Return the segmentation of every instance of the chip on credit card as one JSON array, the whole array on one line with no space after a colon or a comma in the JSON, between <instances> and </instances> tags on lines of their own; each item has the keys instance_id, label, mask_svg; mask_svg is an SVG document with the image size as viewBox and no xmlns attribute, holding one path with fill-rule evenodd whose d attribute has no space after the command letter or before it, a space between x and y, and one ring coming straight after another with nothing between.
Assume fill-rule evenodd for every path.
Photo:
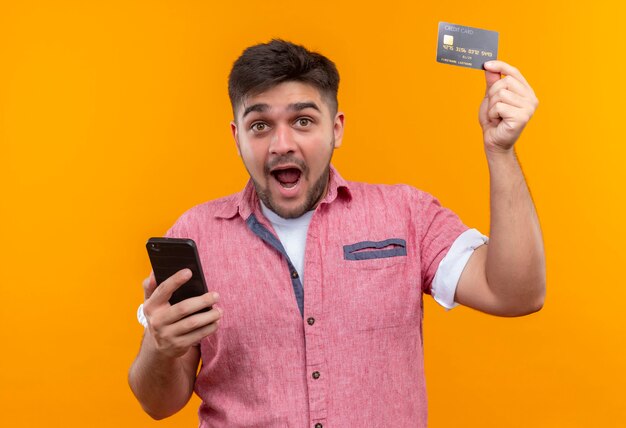
<instances>
[{"instance_id":1,"label":"chip on credit card","mask_svg":"<svg viewBox=\"0 0 626 428\"><path fill-rule=\"evenodd\" d=\"M497 59L498 43L498 32L444 22L439 22L437 54L437 61L441 63L477 69L484 69L483 64L488 61Z\"/></svg>"}]
</instances>

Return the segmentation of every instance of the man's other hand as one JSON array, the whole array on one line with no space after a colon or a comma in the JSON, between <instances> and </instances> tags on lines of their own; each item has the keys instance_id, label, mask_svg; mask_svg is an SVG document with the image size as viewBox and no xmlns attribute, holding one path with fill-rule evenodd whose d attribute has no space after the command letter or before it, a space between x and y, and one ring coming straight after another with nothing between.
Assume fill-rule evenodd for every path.
<instances>
[{"instance_id":1,"label":"man's other hand","mask_svg":"<svg viewBox=\"0 0 626 428\"><path fill-rule=\"evenodd\" d=\"M143 282L146 299L143 308L148 323L146 340L151 340L153 348L163 356L175 358L185 355L191 346L196 345L205 337L213 333L217 330L222 313L221 309L214 306L210 311L197 313L200 310L212 306L218 302L219 297L216 292L208 292L203 295L184 300L174 305L170 305L169 299L176 290L190 279L192 274L189 269L183 269L165 280L157 287L153 273Z\"/></svg>"}]
</instances>

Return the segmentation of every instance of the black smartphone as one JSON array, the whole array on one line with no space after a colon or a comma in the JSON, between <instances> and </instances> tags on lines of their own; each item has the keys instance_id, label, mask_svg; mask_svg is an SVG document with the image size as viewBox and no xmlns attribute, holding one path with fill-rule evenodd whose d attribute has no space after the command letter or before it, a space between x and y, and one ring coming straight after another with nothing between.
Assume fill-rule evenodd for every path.
<instances>
[{"instance_id":1,"label":"black smartphone","mask_svg":"<svg viewBox=\"0 0 626 428\"><path fill-rule=\"evenodd\" d=\"M190 280L175 291L169 300L169 304L173 305L188 298L198 296L208 292L195 242L191 239L154 237L148 240L146 246L156 281L158 285L177 272L185 268L189 268L192 272L192 276ZM204 312L210 310L210 306L197 312Z\"/></svg>"}]
</instances>

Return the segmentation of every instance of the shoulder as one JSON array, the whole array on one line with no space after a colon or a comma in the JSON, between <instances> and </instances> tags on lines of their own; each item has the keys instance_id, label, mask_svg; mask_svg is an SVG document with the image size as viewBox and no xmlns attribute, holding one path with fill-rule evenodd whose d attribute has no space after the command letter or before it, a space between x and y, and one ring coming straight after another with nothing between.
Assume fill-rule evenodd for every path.
<instances>
[{"instance_id":1,"label":"shoulder","mask_svg":"<svg viewBox=\"0 0 626 428\"><path fill-rule=\"evenodd\" d=\"M221 219L233 217L237 213L240 197L240 193L236 193L225 197L201 203L190 208L183 212L178 218L170 230L177 235L193 233L195 231L210 229L214 225L218 223Z\"/></svg>"},{"instance_id":2,"label":"shoulder","mask_svg":"<svg viewBox=\"0 0 626 428\"><path fill-rule=\"evenodd\" d=\"M426 205L438 200L429 193L407 184L374 184L361 182L349 181L348 186L352 195L354 202L369 204L376 202L398 206L398 204L403 205L405 204L412 207Z\"/></svg>"},{"instance_id":3,"label":"shoulder","mask_svg":"<svg viewBox=\"0 0 626 428\"><path fill-rule=\"evenodd\" d=\"M214 217L227 216L231 212L236 212L237 210L240 199L240 193L237 193L213 200L204 202L194 206L185 211L180 217L182 219L204 218L208 216Z\"/></svg>"}]
</instances>

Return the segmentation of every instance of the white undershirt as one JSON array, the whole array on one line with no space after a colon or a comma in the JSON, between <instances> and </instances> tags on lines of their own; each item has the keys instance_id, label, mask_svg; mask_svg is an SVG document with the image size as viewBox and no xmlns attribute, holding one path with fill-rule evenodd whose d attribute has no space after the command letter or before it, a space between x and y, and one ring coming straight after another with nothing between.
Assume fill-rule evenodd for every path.
<instances>
[{"instance_id":1,"label":"white undershirt","mask_svg":"<svg viewBox=\"0 0 626 428\"><path fill-rule=\"evenodd\" d=\"M314 211L308 211L298 218L288 219L283 218L269 209L261 201L261 208L264 215L269 220L277 234L291 262L298 273L302 284L304 284L304 260L308 228L312 218Z\"/></svg>"}]
</instances>

